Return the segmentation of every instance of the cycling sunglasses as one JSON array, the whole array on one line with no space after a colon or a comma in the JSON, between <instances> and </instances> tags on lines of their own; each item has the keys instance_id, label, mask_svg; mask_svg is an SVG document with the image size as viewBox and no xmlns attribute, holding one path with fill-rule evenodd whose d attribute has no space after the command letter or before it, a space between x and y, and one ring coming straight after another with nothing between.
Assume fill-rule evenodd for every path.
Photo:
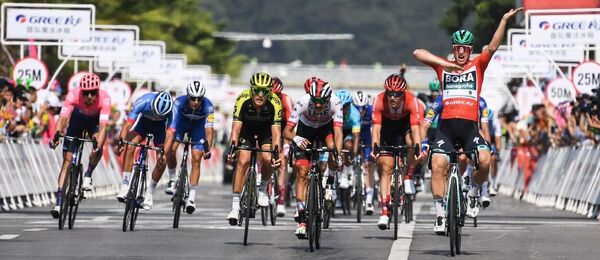
<instances>
[{"instance_id":1,"label":"cycling sunglasses","mask_svg":"<svg viewBox=\"0 0 600 260\"><path fill-rule=\"evenodd\" d=\"M269 96L271 92L271 90L270 88L260 87L251 87L251 90L254 95L259 95L261 93L266 96Z\"/></svg>"},{"instance_id":2,"label":"cycling sunglasses","mask_svg":"<svg viewBox=\"0 0 600 260\"><path fill-rule=\"evenodd\" d=\"M471 53L472 47L473 46L465 45L453 45L453 51L460 53Z\"/></svg>"},{"instance_id":3,"label":"cycling sunglasses","mask_svg":"<svg viewBox=\"0 0 600 260\"><path fill-rule=\"evenodd\" d=\"M324 104L328 102L330 100L326 98L321 98L319 99L315 98L311 98L311 102L319 104Z\"/></svg>"},{"instance_id":4,"label":"cycling sunglasses","mask_svg":"<svg viewBox=\"0 0 600 260\"><path fill-rule=\"evenodd\" d=\"M93 97L98 95L98 90L90 90L88 91L82 91L83 96L86 96Z\"/></svg>"},{"instance_id":5,"label":"cycling sunglasses","mask_svg":"<svg viewBox=\"0 0 600 260\"><path fill-rule=\"evenodd\" d=\"M188 99L193 102L201 102L203 98L204 97L194 97L188 96Z\"/></svg>"},{"instance_id":6,"label":"cycling sunglasses","mask_svg":"<svg viewBox=\"0 0 600 260\"><path fill-rule=\"evenodd\" d=\"M389 97L393 97L397 98L402 97L404 96L404 92L394 91L386 91L386 95Z\"/></svg>"}]
</instances>

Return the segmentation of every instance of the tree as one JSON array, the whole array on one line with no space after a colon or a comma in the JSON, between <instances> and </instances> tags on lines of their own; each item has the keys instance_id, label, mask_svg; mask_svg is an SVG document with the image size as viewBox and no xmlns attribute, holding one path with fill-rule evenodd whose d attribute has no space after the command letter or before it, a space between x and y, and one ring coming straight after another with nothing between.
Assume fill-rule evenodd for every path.
<instances>
[{"instance_id":1,"label":"tree","mask_svg":"<svg viewBox=\"0 0 600 260\"><path fill-rule=\"evenodd\" d=\"M514 4L514 0L487 0L483 1L469 0L452 0L452 4L446 10L440 24L446 31L450 35L459 29L463 29L472 30L475 36L475 42L474 46L475 50L481 50L483 46L488 44L492 37L503 15L512 8L515 8ZM465 28L465 22L470 15L474 15L474 29ZM514 20L508 22L514 24ZM510 24L506 28L511 27Z\"/></svg>"}]
</instances>

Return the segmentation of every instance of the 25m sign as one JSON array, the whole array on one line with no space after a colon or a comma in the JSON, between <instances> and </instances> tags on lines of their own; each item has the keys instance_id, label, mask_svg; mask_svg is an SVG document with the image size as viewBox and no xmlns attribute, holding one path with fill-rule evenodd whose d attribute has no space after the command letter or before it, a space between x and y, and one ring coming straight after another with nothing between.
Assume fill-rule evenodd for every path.
<instances>
[{"instance_id":1,"label":"25m sign","mask_svg":"<svg viewBox=\"0 0 600 260\"><path fill-rule=\"evenodd\" d=\"M44 62L40 60L33 58L26 58L17 62L12 73L12 79L16 81L20 80L24 85L27 81L31 81L30 85L38 89L39 89L45 86L48 80L48 70Z\"/></svg>"}]
</instances>

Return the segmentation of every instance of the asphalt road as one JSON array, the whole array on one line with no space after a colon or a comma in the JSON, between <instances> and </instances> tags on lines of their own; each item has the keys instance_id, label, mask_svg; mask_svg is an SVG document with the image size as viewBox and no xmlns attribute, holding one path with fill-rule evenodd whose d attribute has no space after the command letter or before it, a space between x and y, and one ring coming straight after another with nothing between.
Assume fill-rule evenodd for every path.
<instances>
[{"instance_id":1,"label":"asphalt road","mask_svg":"<svg viewBox=\"0 0 600 260\"><path fill-rule=\"evenodd\" d=\"M402 224L398 240L392 242L392 230L381 231L376 228L376 216L364 217L362 223L356 223L355 216L339 216L332 220L331 228L322 234L322 249L313 253L309 252L307 240L298 240L293 234L295 226L290 208L285 218L279 218L276 226L262 226L259 218L252 220L248 246L243 246L243 228L229 226L225 218L230 206L230 187L217 184L202 184L196 201L199 209L192 215L182 215L179 229L172 229L171 203L160 187L156 192L154 208L147 212L140 211L136 228L133 232L121 232L122 216L124 207L113 198L84 200L74 230L58 230L57 223L49 214L49 208L28 208L16 211L0 213L0 259L298 259L307 257L317 259L449 259L449 241L447 237L434 235L432 231L434 214L429 195L420 194L415 205L416 220L410 224ZM480 212L479 227L474 228L470 219L463 231L463 254L456 258L465 259L576 259L600 259L600 223L574 214L546 208L540 208L506 197L495 197L491 207Z\"/></svg>"}]
</instances>

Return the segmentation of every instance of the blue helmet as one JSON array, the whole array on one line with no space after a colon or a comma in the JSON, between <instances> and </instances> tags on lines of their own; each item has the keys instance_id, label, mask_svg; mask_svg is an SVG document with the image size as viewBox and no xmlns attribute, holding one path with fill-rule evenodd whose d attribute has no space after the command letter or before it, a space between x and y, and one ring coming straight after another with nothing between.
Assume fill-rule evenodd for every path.
<instances>
[{"instance_id":1,"label":"blue helmet","mask_svg":"<svg viewBox=\"0 0 600 260\"><path fill-rule=\"evenodd\" d=\"M344 106L350 104L352 101L352 96L350 92L347 90L343 89L335 92L335 94L340 100Z\"/></svg>"},{"instance_id":2,"label":"blue helmet","mask_svg":"<svg viewBox=\"0 0 600 260\"><path fill-rule=\"evenodd\" d=\"M173 100L171 96L168 92L162 91L157 94L152 102L152 108L153 112L157 115L164 116L170 113L173 107Z\"/></svg>"}]
</instances>

